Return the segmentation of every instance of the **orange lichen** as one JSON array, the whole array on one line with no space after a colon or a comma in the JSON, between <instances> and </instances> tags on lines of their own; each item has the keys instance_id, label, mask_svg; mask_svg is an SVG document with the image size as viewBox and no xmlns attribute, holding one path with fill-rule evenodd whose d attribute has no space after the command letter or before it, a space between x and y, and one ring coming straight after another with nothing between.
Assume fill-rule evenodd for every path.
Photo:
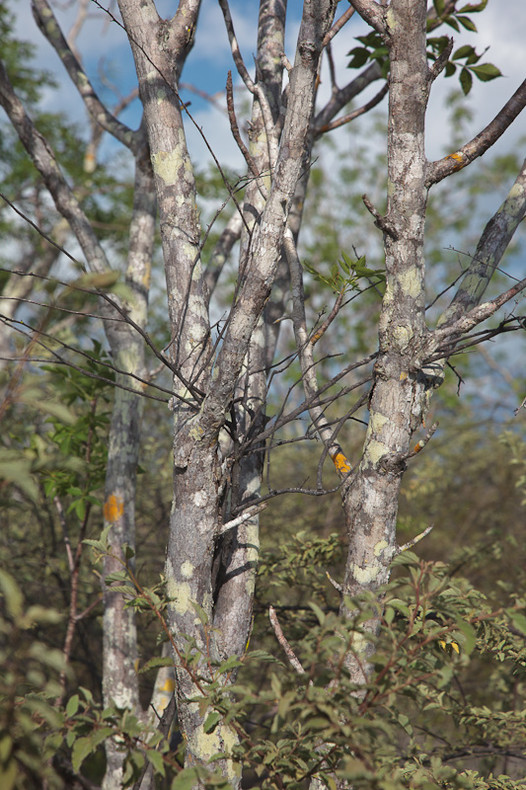
<instances>
[{"instance_id":1,"label":"orange lichen","mask_svg":"<svg viewBox=\"0 0 526 790\"><path fill-rule=\"evenodd\" d=\"M347 474L351 471L352 467L349 461L346 457L343 452L339 451L332 458L334 464L339 473L343 475Z\"/></svg>"},{"instance_id":2,"label":"orange lichen","mask_svg":"<svg viewBox=\"0 0 526 790\"><path fill-rule=\"evenodd\" d=\"M160 690L162 691L169 692L173 692L175 689L175 682L173 678L169 677L165 680L165 681L163 685Z\"/></svg>"},{"instance_id":3,"label":"orange lichen","mask_svg":"<svg viewBox=\"0 0 526 790\"><path fill-rule=\"evenodd\" d=\"M114 523L122 516L124 509L124 504L122 499L113 494L111 494L107 499L104 505L103 514L106 521L110 523Z\"/></svg>"},{"instance_id":4,"label":"orange lichen","mask_svg":"<svg viewBox=\"0 0 526 790\"><path fill-rule=\"evenodd\" d=\"M446 158L453 160L456 164L456 168L454 169L461 169L464 165L464 155L460 152L456 152L450 155Z\"/></svg>"}]
</instances>

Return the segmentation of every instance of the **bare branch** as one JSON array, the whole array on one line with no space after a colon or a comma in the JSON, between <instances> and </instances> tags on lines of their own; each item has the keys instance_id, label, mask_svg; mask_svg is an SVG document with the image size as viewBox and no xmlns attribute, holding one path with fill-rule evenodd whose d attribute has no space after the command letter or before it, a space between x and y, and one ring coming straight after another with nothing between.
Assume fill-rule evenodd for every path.
<instances>
[{"instance_id":1,"label":"bare branch","mask_svg":"<svg viewBox=\"0 0 526 790\"><path fill-rule=\"evenodd\" d=\"M269 606L269 619L277 639L284 651L291 665L300 676L306 673L301 663L295 654L283 633L277 617L276 612L273 606Z\"/></svg>"},{"instance_id":2,"label":"bare branch","mask_svg":"<svg viewBox=\"0 0 526 790\"><path fill-rule=\"evenodd\" d=\"M222 535L232 529L236 528L252 518L264 510L268 506L265 504L262 504L254 506L248 508L235 518L220 526L218 533L218 535Z\"/></svg>"},{"instance_id":3,"label":"bare branch","mask_svg":"<svg viewBox=\"0 0 526 790\"><path fill-rule=\"evenodd\" d=\"M488 222L481 236L469 266L463 275L461 283L449 306L438 320L438 328L449 326L479 303L517 228L526 214L526 159L524 161L518 175L504 202Z\"/></svg>"},{"instance_id":4,"label":"bare branch","mask_svg":"<svg viewBox=\"0 0 526 790\"><path fill-rule=\"evenodd\" d=\"M385 7L374 0L350 0L351 4L364 20L370 24L375 30L381 34L385 34L387 31L387 27L385 19Z\"/></svg>"},{"instance_id":5,"label":"bare branch","mask_svg":"<svg viewBox=\"0 0 526 790\"><path fill-rule=\"evenodd\" d=\"M380 67L376 61L345 86L332 95L325 107L318 113L314 121L313 126L315 137L320 136L325 128L344 106L363 91L376 80L382 79L382 75Z\"/></svg>"},{"instance_id":6,"label":"bare branch","mask_svg":"<svg viewBox=\"0 0 526 790\"><path fill-rule=\"evenodd\" d=\"M14 92L3 63L0 63L0 103L8 115L20 139L36 167L41 174L58 210L69 222L87 259L89 267L96 272L106 271L109 267L105 254L85 214L59 168L54 154L47 141L37 130L22 104Z\"/></svg>"},{"instance_id":7,"label":"bare branch","mask_svg":"<svg viewBox=\"0 0 526 790\"><path fill-rule=\"evenodd\" d=\"M243 223L242 216L236 211L227 223L215 245L209 260L204 276L208 291L209 299L215 288L223 267L227 260L234 245L240 239Z\"/></svg>"},{"instance_id":8,"label":"bare branch","mask_svg":"<svg viewBox=\"0 0 526 790\"><path fill-rule=\"evenodd\" d=\"M440 54L431 67L429 71L429 78L431 82L435 80L446 66L452 51L454 43L454 39L450 37L447 44L444 49Z\"/></svg>"},{"instance_id":9,"label":"bare branch","mask_svg":"<svg viewBox=\"0 0 526 790\"><path fill-rule=\"evenodd\" d=\"M232 75L230 70L228 72L226 87L227 104L227 108L230 125L233 136L246 162L249 169L257 180L260 176L257 166L253 158L245 144L241 136L239 129L235 112L232 83Z\"/></svg>"},{"instance_id":10,"label":"bare branch","mask_svg":"<svg viewBox=\"0 0 526 790\"><path fill-rule=\"evenodd\" d=\"M457 336L467 333L476 326L491 317L502 306L526 289L526 278L524 278L514 286L494 299L477 306L470 310L467 314L460 317L453 323L445 327L436 329L430 337L425 346L425 357L430 357L438 350Z\"/></svg>"},{"instance_id":11,"label":"bare branch","mask_svg":"<svg viewBox=\"0 0 526 790\"><path fill-rule=\"evenodd\" d=\"M237 70L247 89L254 94L256 93L256 87L243 60L235 32L233 22L228 4L228 0L219 0L219 5L222 11L234 61Z\"/></svg>"},{"instance_id":12,"label":"bare branch","mask_svg":"<svg viewBox=\"0 0 526 790\"><path fill-rule=\"evenodd\" d=\"M397 553L401 553L413 547L423 539L431 532L435 525L431 524L427 528L417 535L412 539L408 541L404 544L398 547Z\"/></svg>"},{"instance_id":13,"label":"bare branch","mask_svg":"<svg viewBox=\"0 0 526 790\"><path fill-rule=\"evenodd\" d=\"M435 184L454 173L464 168L477 158L483 155L502 135L520 113L526 104L526 79L509 100L490 123L474 138L457 151L442 159L429 164L426 179L426 187Z\"/></svg>"},{"instance_id":14,"label":"bare branch","mask_svg":"<svg viewBox=\"0 0 526 790\"><path fill-rule=\"evenodd\" d=\"M293 304L293 318L295 338L301 365L303 382L306 398L312 402L309 411L315 429L333 462L341 478L347 477L352 468L341 447L334 437L334 432L329 424L322 407L315 401L319 401L319 391L312 352L313 344L309 338L306 326L302 273L301 266L291 232L287 229L284 235L284 245L290 271L291 285Z\"/></svg>"},{"instance_id":15,"label":"bare branch","mask_svg":"<svg viewBox=\"0 0 526 790\"><path fill-rule=\"evenodd\" d=\"M342 305L345 292L345 285L343 285L339 292L334 305L329 315L320 328L311 334L309 341L313 346L321 339L337 315Z\"/></svg>"},{"instance_id":16,"label":"bare branch","mask_svg":"<svg viewBox=\"0 0 526 790\"><path fill-rule=\"evenodd\" d=\"M114 116L100 100L86 74L71 49L61 31L57 21L47 0L32 0L32 11L38 26L49 42L55 49L71 79L80 94L93 121L101 126L124 145L134 151L141 145L142 132L138 131L133 131Z\"/></svg>"},{"instance_id":17,"label":"bare branch","mask_svg":"<svg viewBox=\"0 0 526 790\"><path fill-rule=\"evenodd\" d=\"M317 130L317 134L320 135L337 128L350 122L369 111L379 104L388 93L388 84L387 81L381 89L371 100L361 107L322 127Z\"/></svg>"},{"instance_id":18,"label":"bare branch","mask_svg":"<svg viewBox=\"0 0 526 790\"><path fill-rule=\"evenodd\" d=\"M396 241L399 239L399 235L386 216L381 215L365 193L362 198L364 204L367 209L375 219L375 225L384 233Z\"/></svg>"},{"instance_id":19,"label":"bare branch","mask_svg":"<svg viewBox=\"0 0 526 790\"><path fill-rule=\"evenodd\" d=\"M355 12L355 8L350 7L343 12L343 13L334 24L325 37L322 44L326 47L337 34L344 26L348 22Z\"/></svg>"}]
</instances>

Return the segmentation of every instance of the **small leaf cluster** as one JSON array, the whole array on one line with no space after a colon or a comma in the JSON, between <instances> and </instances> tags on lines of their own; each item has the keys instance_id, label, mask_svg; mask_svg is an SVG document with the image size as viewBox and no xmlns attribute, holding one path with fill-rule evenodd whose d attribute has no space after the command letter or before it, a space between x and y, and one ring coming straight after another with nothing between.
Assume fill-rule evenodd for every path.
<instances>
[{"instance_id":1,"label":"small leaf cluster","mask_svg":"<svg viewBox=\"0 0 526 790\"><path fill-rule=\"evenodd\" d=\"M499 69L492 63L484 63L477 65L484 53L478 54L472 45L463 45L454 51L451 57L446 64L444 71L445 77L452 77L459 69L459 79L462 90L465 95L469 93L473 85L473 76L483 82L490 81L502 75ZM449 40L447 36L428 38L428 57L432 60L436 60L448 46Z\"/></svg>"},{"instance_id":2,"label":"small leaf cluster","mask_svg":"<svg viewBox=\"0 0 526 790\"><path fill-rule=\"evenodd\" d=\"M57 650L51 650L37 638L38 631L57 624L62 618L59 612L36 604L26 606L23 594L15 578L0 568L0 709L0 785L3 790L31 787L40 786L40 780L45 780L49 788L61 787L49 763L58 743L63 722L61 711L53 704L60 691L59 678L65 667L62 654Z\"/></svg>"},{"instance_id":3,"label":"small leaf cluster","mask_svg":"<svg viewBox=\"0 0 526 790\"><path fill-rule=\"evenodd\" d=\"M493 63L479 63L481 57L472 45L463 45L456 50L446 64L444 73L447 78L458 72L461 88L466 96L473 86L473 76L481 81L486 82L502 76L500 71ZM389 71L389 50L382 36L374 30L366 35L356 37L361 45L351 49L346 55L350 58L348 68L357 69L375 61L379 66L383 77L387 78ZM452 11L445 0L433 0L436 16L428 19L428 33L444 23L460 33L461 28L471 32L477 32L477 27L470 14L482 12L487 4L487 0L477 3L470 3ZM451 39L446 35L435 37L429 36L427 40L427 57L433 63L449 46Z\"/></svg>"},{"instance_id":4,"label":"small leaf cluster","mask_svg":"<svg viewBox=\"0 0 526 790\"><path fill-rule=\"evenodd\" d=\"M360 280L364 278L371 283L377 284L385 282L385 274L383 270L368 268L366 264L366 256L361 256L353 260L343 251L339 260L331 266L329 274L324 274L306 262L302 263L307 272L316 280L337 293L360 290Z\"/></svg>"}]
</instances>

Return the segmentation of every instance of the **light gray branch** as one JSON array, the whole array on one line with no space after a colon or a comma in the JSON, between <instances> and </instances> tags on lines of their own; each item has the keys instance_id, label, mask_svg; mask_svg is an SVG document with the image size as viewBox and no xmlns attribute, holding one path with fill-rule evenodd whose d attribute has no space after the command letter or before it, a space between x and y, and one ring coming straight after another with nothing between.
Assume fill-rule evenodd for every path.
<instances>
[{"instance_id":1,"label":"light gray branch","mask_svg":"<svg viewBox=\"0 0 526 790\"><path fill-rule=\"evenodd\" d=\"M0 61L0 102L9 117L12 124L35 166L41 174L58 210L68 221L86 257L90 269L95 272L105 272L109 267L105 254L86 216L58 166L54 153L46 139L40 134L14 91L3 63Z\"/></svg>"},{"instance_id":2,"label":"light gray branch","mask_svg":"<svg viewBox=\"0 0 526 790\"><path fill-rule=\"evenodd\" d=\"M32 6L33 14L39 28L58 54L66 70L77 89L92 119L129 149L136 150L140 142L140 131L133 131L114 116L100 100L81 65L73 53L62 32L47 0L32 0Z\"/></svg>"}]
</instances>

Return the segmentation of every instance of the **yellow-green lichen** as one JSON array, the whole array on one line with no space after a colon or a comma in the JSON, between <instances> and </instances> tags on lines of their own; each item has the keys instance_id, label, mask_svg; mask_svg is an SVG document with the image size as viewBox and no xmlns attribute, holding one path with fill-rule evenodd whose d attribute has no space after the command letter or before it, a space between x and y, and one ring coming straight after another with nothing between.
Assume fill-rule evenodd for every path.
<instances>
[{"instance_id":1,"label":"yellow-green lichen","mask_svg":"<svg viewBox=\"0 0 526 790\"><path fill-rule=\"evenodd\" d=\"M385 456L389 454L389 448L383 443L378 441L374 440L370 440L367 446L367 455L370 461L375 465Z\"/></svg>"},{"instance_id":2,"label":"yellow-green lichen","mask_svg":"<svg viewBox=\"0 0 526 790\"><path fill-rule=\"evenodd\" d=\"M194 566L187 560L186 560L182 563L181 568L181 574L183 577L188 579L192 577L194 570Z\"/></svg>"},{"instance_id":3,"label":"yellow-green lichen","mask_svg":"<svg viewBox=\"0 0 526 790\"><path fill-rule=\"evenodd\" d=\"M374 553L375 557L380 557L380 556L388 546L388 542L384 539L377 542L374 548Z\"/></svg>"},{"instance_id":4,"label":"yellow-green lichen","mask_svg":"<svg viewBox=\"0 0 526 790\"><path fill-rule=\"evenodd\" d=\"M408 346L413 333L409 327L402 325L394 328L393 331L393 338L395 343L397 347L400 351L404 351Z\"/></svg>"},{"instance_id":5,"label":"yellow-green lichen","mask_svg":"<svg viewBox=\"0 0 526 790\"><path fill-rule=\"evenodd\" d=\"M223 725L218 727L212 733L206 733L200 728L191 735L188 741L189 751L201 762L208 763L211 758L219 753L231 753L232 749L238 744L238 739L234 732L227 726ZM223 764L227 780L236 780L239 776L239 766L235 764L232 760L227 758Z\"/></svg>"},{"instance_id":6,"label":"yellow-green lichen","mask_svg":"<svg viewBox=\"0 0 526 790\"><path fill-rule=\"evenodd\" d=\"M371 433L378 434L381 430L385 424L389 422L389 418L382 414L378 412L371 412L369 422L370 429Z\"/></svg>"},{"instance_id":7,"label":"yellow-green lichen","mask_svg":"<svg viewBox=\"0 0 526 790\"><path fill-rule=\"evenodd\" d=\"M183 162L180 149L177 147L170 151L162 151L152 154L152 163L155 174L159 176L167 185L173 185L177 183L181 166Z\"/></svg>"},{"instance_id":8,"label":"yellow-green lichen","mask_svg":"<svg viewBox=\"0 0 526 790\"><path fill-rule=\"evenodd\" d=\"M378 575L381 567L377 564L369 565L363 568L353 562L351 568L351 573L355 580L360 584L368 584L374 582Z\"/></svg>"},{"instance_id":9,"label":"yellow-green lichen","mask_svg":"<svg viewBox=\"0 0 526 790\"><path fill-rule=\"evenodd\" d=\"M399 275L398 279L400 287L403 293L412 298L415 298L420 295L423 285L420 273L417 267L413 266Z\"/></svg>"},{"instance_id":10,"label":"yellow-green lichen","mask_svg":"<svg viewBox=\"0 0 526 790\"><path fill-rule=\"evenodd\" d=\"M189 583L185 582L178 583L172 578L167 580L167 589L168 597L172 606L178 614L184 614L191 609L191 588Z\"/></svg>"},{"instance_id":11,"label":"yellow-green lichen","mask_svg":"<svg viewBox=\"0 0 526 790\"><path fill-rule=\"evenodd\" d=\"M521 197L524 193L524 186L519 183L515 183L510 190L508 194L507 201L505 202L509 202L509 200L514 198Z\"/></svg>"}]
</instances>

